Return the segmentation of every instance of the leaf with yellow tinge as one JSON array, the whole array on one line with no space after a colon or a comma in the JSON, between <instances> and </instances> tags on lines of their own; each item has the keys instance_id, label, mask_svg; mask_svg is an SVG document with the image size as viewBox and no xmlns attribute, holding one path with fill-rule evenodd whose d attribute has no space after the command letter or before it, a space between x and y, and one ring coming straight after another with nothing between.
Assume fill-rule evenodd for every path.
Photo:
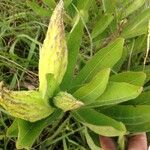
<instances>
[{"instance_id":1,"label":"leaf with yellow tinge","mask_svg":"<svg viewBox=\"0 0 150 150\"><path fill-rule=\"evenodd\" d=\"M15 117L23 119L32 122L36 122L34 121L40 120L47 117L48 116L52 113L53 113L54 109L49 105L44 103L43 99L41 98L41 94L37 91L12 91L2 90L0 93L0 105L11 115Z\"/></svg>"},{"instance_id":2,"label":"leaf with yellow tinge","mask_svg":"<svg viewBox=\"0 0 150 150\"><path fill-rule=\"evenodd\" d=\"M76 109L83 106L85 104L75 98L70 94L66 92L59 92L54 98L53 102L55 106L63 110L63 111L67 111L71 110Z\"/></svg>"},{"instance_id":3,"label":"leaf with yellow tinge","mask_svg":"<svg viewBox=\"0 0 150 150\"><path fill-rule=\"evenodd\" d=\"M43 98L44 98L47 92L47 83L48 85L47 81L46 74L53 74L54 76L55 81L57 82L57 86L61 83L67 67L67 59L68 55L67 52L67 48L65 38L63 20L63 1L61 0L60 1L56 7L51 17L49 26L48 27L47 34L42 47L40 51L39 70L39 83L40 81L39 89L42 94ZM54 91L55 91L56 87L55 88L51 88L51 92Z\"/></svg>"}]
</instances>

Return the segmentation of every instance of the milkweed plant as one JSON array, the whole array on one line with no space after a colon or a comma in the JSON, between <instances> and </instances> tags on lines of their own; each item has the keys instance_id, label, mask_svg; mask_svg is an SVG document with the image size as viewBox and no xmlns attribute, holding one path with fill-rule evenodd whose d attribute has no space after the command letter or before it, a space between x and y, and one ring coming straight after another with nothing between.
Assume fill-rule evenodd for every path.
<instances>
[{"instance_id":1,"label":"milkweed plant","mask_svg":"<svg viewBox=\"0 0 150 150\"><path fill-rule=\"evenodd\" d=\"M39 70L39 86L37 90L21 91L16 91L8 90L2 82L0 88L0 104L5 113L6 113L16 118L7 131L7 137L17 137L16 147L19 149L25 148L26 149L30 149L35 141L46 126L60 118L66 114L68 114L83 126L85 131L85 136L90 136L89 132L91 131L97 135L101 135L111 137L119 136L119 142L122 143L122 149L124 149L124 136L130 134L136 134L150 130L150 99L150 92L143 90L143 85L148 82L145 71L129 71L117 73L112 72L114 68L121 62L124 50L124 41L128 36L132 36L131 29L133 24L128 25L118 37L95 53L76 75L74 75L74 70L79 47L76 46L76 42L80 41L82 37L75 37L83 26L83 17L77 16L77 21L66 41L63 18L64 10L63 0L60 0L52 14L45 39L41 48L40 47ZM99 34L97 33L96 26L91 35L93 39ZM113 20L113 16L107 16L107 21ZM88 139L92 140L92 137Z\"/></svg>"}]
</instances>

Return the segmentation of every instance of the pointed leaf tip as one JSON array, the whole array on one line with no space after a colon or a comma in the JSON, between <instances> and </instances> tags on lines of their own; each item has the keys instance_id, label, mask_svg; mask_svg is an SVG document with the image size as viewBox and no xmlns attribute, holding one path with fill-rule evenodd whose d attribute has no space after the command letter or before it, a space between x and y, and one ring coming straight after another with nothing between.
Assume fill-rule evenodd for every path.
<instances>
[{"instance_id":1,"label":"pointed leaf tip","mask_svg":"<svg viewBox=\"0 0 150 150\"><path fill-rule=\"evenodd\" d=\"M49 87L51 86L46 77L46 74L50 74L54 75L54 78L57 82L57 86L60 84L66 71L68 60L68 54L66 42L65 37L64 27L63 20L63 11L64 5L62 0L60 0L53 13L51 17L47 32L46 37L43 44L42 48L40 52L39 69L39 80L40 82L39 89L43 96L44 98L47 89L47 85ZM57 87L55 85L55 88L51 88L51 91L47 91L53 93Z\"/></svg>"}]
</instances>

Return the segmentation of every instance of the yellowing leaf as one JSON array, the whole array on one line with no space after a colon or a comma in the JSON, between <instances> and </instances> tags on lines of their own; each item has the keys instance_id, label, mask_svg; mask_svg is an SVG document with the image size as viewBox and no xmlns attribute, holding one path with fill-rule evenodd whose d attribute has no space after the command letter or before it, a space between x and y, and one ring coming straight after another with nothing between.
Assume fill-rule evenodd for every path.
<instances>
[{"instance_id":1,"label":"yellowing leaf","mask_svg":"<svg viewBox=\"0 0 150 150\"><path fill-rule=\"evenodd\" d=\"M50 115L54 110L50 105L45 104L42 98L40 93L36 91L8 91L2 90L0 94L0 105L11 115L15 117L23 119L32 122L36 122L34 121L40 120Z\"/></svg>"},{"instance_id":2,"label":"yellowing leaf","mask_svg":"<svg viewBox=\"0 0 150 150\"><path fill-rule=\"evenodd\" d=\"M63 111L67 111L71 110L76 109L84 105L85 104L80 101L76 99L70 94L66 92L59 92L54 98L53 102L55 106L63 110Z\"/></svg>"},{"instance_id":3,"label":"yellowing leaf","mask_svg":"<svg viewBox=\"0 0 150 150\"><path fill-rule=\"evenodd\" d=\"M60 1L56 7L51 17L50 23L48 27L47 34L45 39L41 50L40 51L39 70L39 83L40 81L39 89L41 92L43 97L45 97L46 92L47 88L47 83L46 74L53 74L54 76L55 81L56 79L58 86L61 82L67 67L67 48L65 38L63 20L63 1L61 0ZM51 90L53 91L56 90L52 88Z\"/></svg>"}]
</instances>

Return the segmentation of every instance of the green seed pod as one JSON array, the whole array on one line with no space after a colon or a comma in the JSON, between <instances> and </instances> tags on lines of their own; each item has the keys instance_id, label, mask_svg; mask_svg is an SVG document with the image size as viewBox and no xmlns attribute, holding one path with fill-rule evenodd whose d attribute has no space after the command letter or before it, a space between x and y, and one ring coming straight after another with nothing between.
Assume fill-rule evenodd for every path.
<instances>
[{"instance_id":1,"label":"green seed pod","mask_svg":"<svg viewBox=\"0 0 150 150\"><path fill-rule=\"evenodd\" d=\"M55 109L48 105L47 105L44 103L40 93L36 91L15 91L1 90L0 93L0 105L11 115L15 117L23 119L32 122L36 122L34 121L40 120L50 115L54 110Z\"/></svg>"},{"instance_id":2,"label":"green seed pod","mask_svg":"<svg viewBox=\"0 0 150 150\"><path fill-rule=\"evenodd\" d=\"M45 93L45 89L47 89L47 83L46 74L53 74L55 79L56 80L58 85L60 84L62 80L66 70L67 66L67 58L68 56L66 43L64 31L63 18L63 1L61 0L60 1L56 7L51 17L49 26L48 27L47 34L45 39L41 50L40 51L39 70L39 79L40 81L39 90L42 91L43 96ZM52 89L50 90L54 90L56 89Z\"/></svg>"},{"instance_id":3,"label":"green seed pod","mask_svg":"<svg viewBox=\"0 0 150 150\"><path fill-rule=\"evenodd\" d=\"M62 109L64 111L66 111L76 109L84 105L81 101L76 100L72 95L66 92L60 92L55 96L53 101L55 106Z\"/></svg>"}]
</instances>

